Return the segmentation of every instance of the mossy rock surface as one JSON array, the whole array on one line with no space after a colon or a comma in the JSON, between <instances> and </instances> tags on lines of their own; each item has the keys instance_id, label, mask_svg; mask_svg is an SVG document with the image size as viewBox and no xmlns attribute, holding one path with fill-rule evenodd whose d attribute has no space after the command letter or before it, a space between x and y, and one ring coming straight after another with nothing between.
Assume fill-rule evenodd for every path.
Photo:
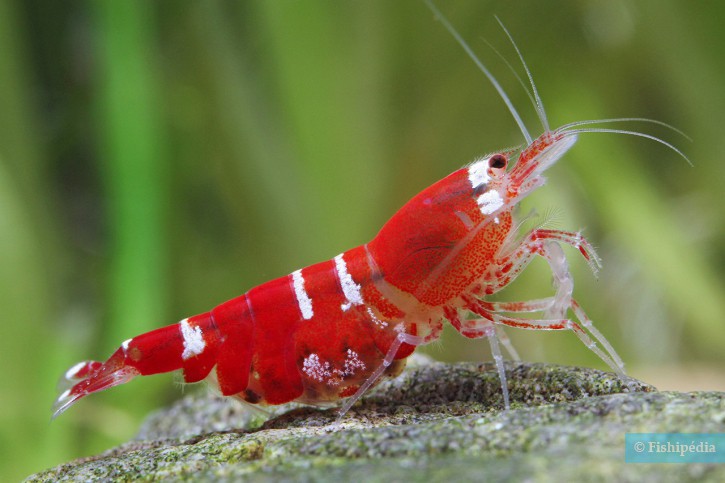
<instances>
[{"instance_id":1,"label":"mossy rock surface","mask_svg":"<svg viewBox=\"0 0 725 483\"><path fill-rule=\"evenodd\" d=\"M187 396L169 408L149 417L135 440L93 457L77 460L29 477L29 481L161 479L229 480L243 478L258 481L445 481L529 479L538 481L585 480L678 481L699 480L725 481L725 465L687 464L624 464L624 435L628 432L725 432L725 392L686 393L660 392L642 382L590 369L523 363L506 364L512 403L510 411L503 411L500 384L494 367L491 363L428 364L408 369L400 377L384 383L355 406L336 426L336 409L280 406L269 416L251 410L230 399L200 394Z\"/></svg>"}]
</instances>

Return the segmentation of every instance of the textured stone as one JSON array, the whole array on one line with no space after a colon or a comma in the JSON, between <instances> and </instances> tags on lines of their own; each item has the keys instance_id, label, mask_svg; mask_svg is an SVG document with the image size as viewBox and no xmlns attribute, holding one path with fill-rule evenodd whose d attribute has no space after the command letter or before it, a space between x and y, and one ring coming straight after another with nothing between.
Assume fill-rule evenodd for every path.
<instances>
[{"instance_id":1,"label":"textured stone","mask_svg":"<svg viewBox=\"0 0 725 483\"><path fill-rule=\"evenodd\" d=\"M80 459L30 477L29 481L44 481L142 478L148 480L165 478L219 480L249 476L255 480L352 481L441 481L471 479L601 480L674 481L701 480L725 481L725 465L684 464L656 465L624 463L624 436L626 432L725 432L725 393L689 393L659 392L642 382L594 370L541 364L507 363L512 408L504 412L500 386L494 366L489 363L430 364L410 368L400 377L384 383L355 406L336 426L336 409L279 406L269 416L246 408L234 400L199 394L185 397L168 409L151 416L143 426L137 439L94 457Z\"/></svg>"}]
</instances>

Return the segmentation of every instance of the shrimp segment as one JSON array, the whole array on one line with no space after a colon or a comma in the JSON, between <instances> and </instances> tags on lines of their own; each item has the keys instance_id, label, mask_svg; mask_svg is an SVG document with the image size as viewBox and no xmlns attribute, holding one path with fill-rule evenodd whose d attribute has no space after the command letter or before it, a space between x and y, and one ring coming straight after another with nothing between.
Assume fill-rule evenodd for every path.
<instances>
[{"instance_id":1,"label":"shrimp segment","mask_svg":"<svg viewBox=\"0 0 725 483\"><path fill-rule=\"evenodd\" d=\"M595 132L619 133L652 139L684 155L668 143L650 135L631 131L590 127L595 121L574 122L551 131L541 100L518 47L514 46L531 85L531 98L545 132L533 139L499 83L430 1L426 0L430 8L478 65L509 108L527 143L524 149L487 154L428 187L402 206L369 242L256 287L206 312L128 340L105 362L89 361L74 365L64 376L65 389L55 403L54 417L88 394L122 384L137 376L180 370L188 383L206 379L224 394L255 405L275 405L293 401L318 405L344 400L339 418L366 392L386 377L397 376L416 347L438 339L446 321L467 338L488 338L498 374L505 408L510 404L501 344L516 361L520 358L502 328L509 327L537 330L570 330L617 374L625 374L622 359L573 297L574 284L562 246L573 247L597 274L602 262L582 233L538 228L521 235L514 211L521 200L545 184L544 172L574 146L580 134ZM515 303L489 299L514 281L536 255L546 259L552 273L554 293L548 297ZM600 122L647 121L639 118L620 118ZM534 313L534 318L519 317L523 313Z\"/></svg>"}]
</instances>

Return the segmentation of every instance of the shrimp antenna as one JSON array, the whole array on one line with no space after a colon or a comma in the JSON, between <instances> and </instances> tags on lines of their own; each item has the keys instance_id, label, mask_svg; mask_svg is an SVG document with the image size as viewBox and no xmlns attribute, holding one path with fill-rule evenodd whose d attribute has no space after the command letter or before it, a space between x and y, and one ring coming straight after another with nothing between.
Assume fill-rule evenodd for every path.
<instances>
[{"instance_id":1,"label":"shrimp antenna","mask_svg":"<svg viewBox=\"0 0 725 483\"><path fill-rule=\"evenodd\" d=\"M623 117L621 118L615 118L595 120L588 120L572 122L560 127L558 130L567 130L571 128L585 125L589 125L624 122L643 122L662 126L680 135L692 143L693 139L681 130L667 123L657 120L647 118L635 117Z\"/></svg>"},{"instance_id":2,"label":"shrimp antenna","mask_svg":"<svg viewBox=\"0 0 725 483\"><path fill-rule=\"evenodd\" d=\"M537 108L536 102L531 92L529 87L523 80L519 74L512 65L486 38L482 37L482 39L487 45L499 58L508 68L513 75L526 93L535 109Z\"/></svg>"},{"instance_id":3,"label":"shrimp antenna","mask_svg":"<svg viewBox=\"0 0 725 483\"><path fill-rule=\"evenodd\" d=\"M447 19L438 9L431 0L425 0L426 4L436 17L444 26L479 68L486 76L498 93L508 108L519 127L525 139L527 144L531 144L533 141L522 120L506 93L497 80L479 59L467 43L452 26ZM538 100L538 95L534 89L535 96Z\"/></svg>"},{"instance_id":4,"label":"shrimp antenna","mask_svg":"<svg viewBox=\"0 0 725 483\"><path fill-rule=\"evenodd\" d=\"M693 164L685 154L673 145L655 136L648 134L636 131L602 128L583 128L581 129L559 130L563 135L569 135L583 133L608 133L621 134L646 138L661 144L672 150L685 160L691 167Z\"/></svg>"},{"instance_id":5,"label":"shrimp antenna","mask_svg":"<svg viewBox=\"0 0 725 483\"><path fill-rule=\"evenodd\" d=\"M536 110L545 132L550 132L549 125L543 105L529 68L528 67L521 52L513 38L503 23L498 16L494 16L510 41L516 52L525 71L532 89L535 102L535 106Z\"/></svg>"}]
</instances>

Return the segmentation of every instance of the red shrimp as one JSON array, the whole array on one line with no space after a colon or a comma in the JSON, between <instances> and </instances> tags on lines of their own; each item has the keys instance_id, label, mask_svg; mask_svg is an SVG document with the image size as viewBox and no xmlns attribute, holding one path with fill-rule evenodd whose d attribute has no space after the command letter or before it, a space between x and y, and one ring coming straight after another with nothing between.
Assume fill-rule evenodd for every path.
<instances>
[{"instance_id":1,"label":"red shrimp","mask_svg":"<svg viewBox=\"0 0 725 483\"><path fill-rule=\"evenodd\" d=\"M436 8L428 5L486 75L508 107L526 139L527 146L519 152L507 151L486 155L423 190L396 212L371 241L332 258L263 284L204 313L126 340L105 362L89 361L76 364L64 374L68 387L55 402L54 418L86 395L124 383L137 376L181 370L187 384L207 379L224 394L252 404L277 405L291 401L315 404L333 403L345 398L340 417L372 386L399 373L416 347L438 339L446 320L466 338L488 338L501 382L504 405L510 407L500 342L516 360L518 356L501 328L505 326L538 330L570 330L615 372L624 374L623 361L572 297L574 285L561 245L575 247L596 273L601 261L590 244L580 233L538 228L521 236L513 212L518 202L545 183L544 171L559 160L576 142L578 134L589 132L613 132L651 138L684 155L667 142L639 132L589 127L593 123L640 120L635 118L576 122L550 131L539 95L521 54L513 43L529 78L534 104L545 132L533 140L503 89ZM489 301L489 297L509 285L536 255L545 258L553 272L554 294L548 298L519 302ZM526 311L540 314L534 318L517 317Z\"/></svg>"}]
</instances>

